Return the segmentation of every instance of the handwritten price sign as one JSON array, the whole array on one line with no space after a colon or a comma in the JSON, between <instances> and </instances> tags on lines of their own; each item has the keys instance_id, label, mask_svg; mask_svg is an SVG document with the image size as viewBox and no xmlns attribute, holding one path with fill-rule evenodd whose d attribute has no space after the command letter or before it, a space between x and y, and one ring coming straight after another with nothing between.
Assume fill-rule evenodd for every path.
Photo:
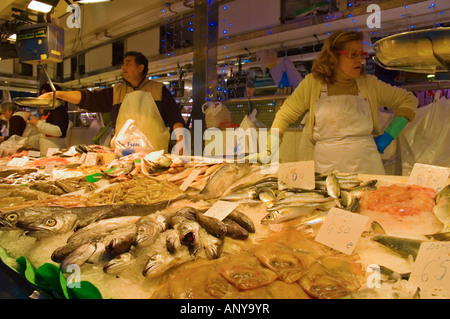
<instances>
[{"instance_id":1,"label":"handwritten price sign","mask_svg":"<svg viewBox=\"0 0 450 319\"><path fill-rule=\"evenodd\" d=\"M303 161L301 162L287 163L283 163L279 165L278 176L279 181L284 184L288 187L293 187L307 189L315 189L314 161Z\"/></svg>"},{"instance_id":2,"label":"handwritten price sign","mask_svg":"<svg viewBox=\"0 0 450 319\"><path fill-rule=\"evenodd\" d=\"M357 214L344 210L336 208L331 208L326 218L318 232L315 240L327 246L349 255L353 253L357 243L369 220L369 217Z\"/></svg>"},{"instance_id":3,"label":"handwritten price sign","mask_svg":"<svg viewBox=\"0 0 450 319\"><path fill-rule=\"evenodd\" d=\"M427 291L431 293L435 293L448 298L450 297L450 242L423 242L421 245L412 270L409 281L413 283L423 291Z\"/></svg>"},{"instance_id":4,"label":"handwritten price sign","mask_svg":"<svg viewBox=\"0 0 450 319\"><path fill-rule=\"evenodd\" d=\"M445 186L450 173L450 169L446 167L443 167L431 165L416 163L408 179L408 184L414 184L435 189L437 191L439 191Z\"/></svg>"}]
</instances>

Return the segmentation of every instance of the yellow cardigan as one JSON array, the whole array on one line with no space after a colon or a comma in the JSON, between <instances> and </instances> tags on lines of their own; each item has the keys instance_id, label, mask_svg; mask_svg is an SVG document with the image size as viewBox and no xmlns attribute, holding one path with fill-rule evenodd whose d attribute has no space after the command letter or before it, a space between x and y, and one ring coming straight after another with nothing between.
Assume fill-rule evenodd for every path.
<instances>
[{"instance_id":1,"label":"yellow cardigan","mask_svg":"<svg viewBox=\"0 0 450 319\"><path fill-rule=\"evenodd\" d=\"M371 109L373 124L373 130L372 134L376 136L380 134L378 112L379 107L386 107L394 109L397 116L403 116L410 121L414 120L415 112L418 106L418 101L414 94L403 89L392 86L380 80L373 75L363 74L356 79L357 84L362 96L368 99ZM285 101L276 115L271 128L278 130L281 137L291 123L295 122L302 114L309 110L309 130L308 134L312 139L314 124L314 103L320 96L322 85L321 81L311 73L305 77L294 91Z\"/></svg>"}]
</instances>

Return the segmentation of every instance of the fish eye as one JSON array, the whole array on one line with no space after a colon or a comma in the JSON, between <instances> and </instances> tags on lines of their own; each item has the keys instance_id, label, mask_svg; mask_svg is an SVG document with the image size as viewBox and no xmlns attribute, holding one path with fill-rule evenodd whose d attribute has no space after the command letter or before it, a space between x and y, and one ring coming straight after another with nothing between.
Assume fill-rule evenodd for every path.
<instances>
[{"instance_id":1,"label":"fish eye","mask_svg":"<svg viewBox=\"0 0 450 319\"><path fill-rule=\"evenodd\" d=\"M51 218L50 218L45 221L45 225L51 227L55 226L57 222L56 221L55 219Z\"/></svg>"},{"instance_id":2,"label":"fish eye","mask_svg":"<svg viewBox=\"0 0 450 319\"><path fill-rule=\"evenodd\" d=\"M10 221L16 221L18 218L18 214L16 213L12 213L7 215L7 220Z\"/></svg>"}]
</instances>

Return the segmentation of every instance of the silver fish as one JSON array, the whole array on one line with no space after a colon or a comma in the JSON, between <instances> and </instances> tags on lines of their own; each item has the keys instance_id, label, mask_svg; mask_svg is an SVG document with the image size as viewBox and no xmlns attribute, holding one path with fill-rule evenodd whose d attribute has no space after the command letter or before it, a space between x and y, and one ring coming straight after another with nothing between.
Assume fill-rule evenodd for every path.
<instances>
[{"instance_id":1,"label":"silver fish","mask_svg":"<svg viewBox=\"0 0 450 319\"><path fill-rule=\"evenodd\" d=\"M167 253L157 252L150 255L143 269L142 274L147 278L155 278L161 275L171 268L176 266L186 261L179 257L175 257Z\"/></svg>"},{"instance_id":2,"label":"silver fish","mask_svg":"<svg viewBox=\"0 0 450 319\"><path fill-rule=\"evenodd\" d=\"M377 190L376 185L378 181L376 180L371 180L361 184L360 185L349 190L348 190L351 195L356 197L356 198L360 199L363 194L368 191L373 190Z\"/></svg>"},{"instance_id":3,"label":"silver fish","mask_svg":"<svg viewBox=\"0 0 450 319\"><path fill-rule=\"evenodd\" d=\"M438 192L435 198L435 202L437 203L442 199L446 198L450 198L450 184L446 186L443 189Z\"/></svg>"},{"instance_id":4,"label":"silver fish","mask_svg":"<svg viewBox=\"0 0 450 319\"><path fill-rule=\"evenodd\" d=\"M152 214L154 215L145 216L141 218L137 221L137 229L136 244L141 246L148 245L154 242L159 234L167 230L169 226L169 219L165 216L161 214Z\"/></svg>"},{"instance_id":5,"label":"silver fish","mask_svg":"<svg viewBox=\"0 0 450 319\"><path fill-rule=\"evenodd\" d=\"M340 197L340 189L339 182L335 175L333 174L331 174L327 176L326 181L326 188L329 195L330 196L336 199Z\"/></svg>"},{"instance_id":6,"label":"silver fish","mask_svg":"<svg viewBox=\"0 0 450 319\"><path fill-rule=\"evenodd\" d=\"M177 231L179 232L180 238L180 242L185 245L195 245L199 243L199 229L200 225L195 221L194 221L186 219L179 223L177 227Z\"/></svg>"},{"instance_id":7,"label":"silver fish","mask_svg":"<svg viewBox=\"0 0 450 319\"><path fill-rule=\"evenodd\" d=\"M357 197L349 192L344 190L341 190L340 202L343 206L343 208L348 210L352 212L355 212L358 207L359 203L359 201Z\"/></svg>"},{"instance_id":8,"label":"silver fish","mask_svg":"<svg viewBox=\"0 0 450 319\"><path fill-rule=\"evenodd\" d=\"M450 232L450 197L445 197L447 198L441 198L437 204L433 207L433 212L436 218L443 224L443 228L440 232Z\"/></svg>"},{"instance_id":9,"label":"silver fish","mask_svg":"<svg viewBox=\"0 0 450 319\"><path fill-rule=\"evenodd\" d=\"M420 248L420 245L425 241L413 239L397 237L386 235L380 234L382 235L377 235L373 237L373 240L385 246L404 257L412 256L415 259Z\"/></svg>"},{"instance_id":10,"label":"silver fish","mask_svg":"<svg viewBox=\"0 0 450 319\"><path fill-rule=\"evenodd\" d=\"M265 187L264 188L258 189L257 192L258 197L267 207L271 207L275 204L276 198L276 196L273 190L269 188Z\"/></svg>"},{"instance_id":11,"label":"silver fish","mask_svg":"<svg viewBox=\"0 0 450 319\"><path fill-rule=\"evenodd\" d=\"M328 210L335 205L333 201L329 203L321 203L307 204L291 207L282 207L276 210L271 211L261 220L261 224L281 223L282 222L301 217L305 217L311 214L316 210L323 210L321 211Z\"/></svg>"},{"instance_id":12,"label":"silver fish","mask_svg":"<svg viewBox=\"0 0 450 319\"><path fill-rule=\"evenodd\" d=\"M166 247L169 252L173 254L174 253L181 247L181 243L180 239L179 234L175 229L170 229L165 232L166 238Z\"/></svg>"},{"instance_id":13,"label":"silver fish","mask_svg":"<svg viewBox=\"0 0 450 319\"><path fill-rule=\"evenodd\" d=\"M124 253L116 256L104 265L103 270L105 273L117 275L124 271L132 262L134 258L132 254L128 252Z\"/></svg>"},{"instance_id":14,"label":"silver fish","mask_svg":"<svg viewBox=\"0 0 450 319\"><path fill-rule=\"evenodd\" d=\"M67 256L63 261L60 266L61 271L67 271L70 265L74 265L80 267L94 254L97 248L95 243L88 243L80 246Z\"/></svg>"},{"instance_id":15,"label":"silver fish","mask_svg":"<svg viewBox=\"0 0 450 319\"><path fill-rule=\"evenodd\" d=\"M224 194L225 190L229 187L235 182L247 175L251 169L251 165L247 163L224 163L221 167L210 176L203 190L200 192L199 197L203 199L209 199L218 198Z\"/></svg>"}]
</instances>

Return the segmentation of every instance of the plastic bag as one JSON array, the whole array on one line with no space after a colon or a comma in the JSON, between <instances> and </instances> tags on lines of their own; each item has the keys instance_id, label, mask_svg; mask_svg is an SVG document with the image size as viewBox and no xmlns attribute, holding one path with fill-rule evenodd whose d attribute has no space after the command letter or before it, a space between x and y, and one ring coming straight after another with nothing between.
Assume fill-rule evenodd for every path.
<instances>
[{"instance_id":1,"label":"plastic bag","mask_svg":"<svg viewBox=\"0 0 450 319\"><path fill-rule=\"evenodd\" d=\"M120 131L126 122L130 119L134 120L137 127L145 136L154 148L154 150L164 149L167 154L169 145L170 135L169 128L165 126L165 124L160 114L157 106L150 92L146 92L138 90L127 94L122 102L116 122L115 129L116 133ZM115 148L115 139L118 137L114 137L111 141L111 146Z\"/></svg>"},{"instance_id":2,"label":"plastic bag","mask_svg":"<svg viewBox=\"0 0 450 319\"><path fill-rule=\"evenodd\" d=\"M410 174L415 163L419 163L446 167L450 167L450 150L449 146L450 136L450 127L449 123L450 115L450 101L443 97L435 96L435 102L418 109L414 120L406 125L405 129L399 134L399 147L401 151L402 165L402 175L406 176Z\"/></svg>"},{"instance_id":3,"label":"plastic bag","mask_svg":"<svg viewBox=\"0 0 450 319\"><path fill-rule=\"evenodd\" d=\"M18 152L19 149L24 148L24 147L26 143L27 137L23 137L18 135L12 135L9 139L5 141L0 144L0 153L2 157L9 156L14 154Z\"/></svg>"},{"instance_id":4,"label":"plastic bag","mask_svg":"<svg viewBox=\"0 0 450 319\"><path fill-rule=\"evenodd\" d=\"M138 129L134 120L130 119L125 122L125 123L120 131L117 135L114 142L115 144L115 155L119 157L128 155L142 151L145 152L150 152L154 150L154 149L150 142L142 131Z\"/></svg>"},{"instance_id":5,"label":"plastic bag","mask_svg":"<svg viewBox=\"0 0 450 319\"><path fill-rule=\"evenodd\" d=\"M227 107L220 102L212 102L208 101L202 105L202 111L205 115L206 127L208 128L215 127L219 128L221 123L227 122L231 122L231 116L229 111Z\"/></svg>"}]
</instances>

